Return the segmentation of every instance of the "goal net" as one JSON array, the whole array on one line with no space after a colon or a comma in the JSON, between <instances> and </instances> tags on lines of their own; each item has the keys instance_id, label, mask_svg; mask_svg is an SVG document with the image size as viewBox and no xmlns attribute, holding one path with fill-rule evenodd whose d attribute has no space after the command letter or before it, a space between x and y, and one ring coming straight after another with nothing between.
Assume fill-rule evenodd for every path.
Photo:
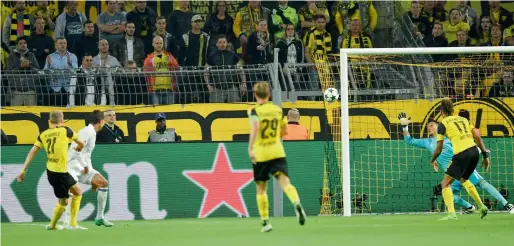
<instances>
[{"instance_id":1,"label":"goal net","mask_svg":"<svg viewBox=\"0 0 514 246\"><path fill-rule=\"evenodd\" d=\"M398 117L399 112L405 112L412 121L408 131L413 138L428 138L427 124L432 121L440 122L439 106L442 98L448 97L454 100L455 112L466 117L479 129L487 148L491 150L491 167L488 173L478 168L484 179L497 188L507 200L514 201L514 91L512 83L514 68L514 47L468 47L464 48L422 49L374 49L342 50L340 55L332 57L320 56L315 58L318 77L323 91L331 86L340 90L341 102L325 104L329 132L325 150L324 177L320 215L345 215L365 213L393 213L438 212L445 210L441 195L440 182L445 170L434 171L430 164L431 153L425 149L409 145L404 139ZM486 204L493 210L503 210L503 205L489 194L479 190ZM465 191L460 196L471 202Z\"/></svg>"}]
</instances>

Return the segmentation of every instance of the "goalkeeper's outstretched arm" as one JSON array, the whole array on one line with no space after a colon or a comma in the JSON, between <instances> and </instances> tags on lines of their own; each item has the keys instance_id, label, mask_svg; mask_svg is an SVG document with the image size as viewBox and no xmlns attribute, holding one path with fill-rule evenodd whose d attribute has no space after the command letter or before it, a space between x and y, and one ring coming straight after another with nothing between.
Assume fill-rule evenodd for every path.
<instances>
[{"instance_id":1,"label":"goalkeeper's outstretched arm","mask_svg":"<svg viewBox=\"0 0 514 246\"><path fill-rule=\"evenodd\" d=\"M403 112L398 115L398 118L402 127L404 138L404 139L408 145L410 145L425 149L427 149L429 145L430 144L429 139L416 139L410 136L408 129L408 126L411 122L409 117L408 119L406 113Z\"/></svg>"}]
</instances>

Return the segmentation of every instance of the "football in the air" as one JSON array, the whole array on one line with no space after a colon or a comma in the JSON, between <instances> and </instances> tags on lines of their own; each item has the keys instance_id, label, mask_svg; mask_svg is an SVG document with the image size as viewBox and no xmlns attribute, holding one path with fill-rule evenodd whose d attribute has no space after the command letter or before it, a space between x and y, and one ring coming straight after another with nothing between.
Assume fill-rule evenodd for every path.
<instances>
[{"instance_id":1,"label":"football in the air","mask_svg":"<svg viewBox=\"0 0 514 246\"><path fill-rule=\"evenodd\" d=\"M329 88L325 90L324 95L324 100L329 103L331 103L337 101L339 98L339 93L337 89L333 88Z\"/></svg>"}]
</instances>

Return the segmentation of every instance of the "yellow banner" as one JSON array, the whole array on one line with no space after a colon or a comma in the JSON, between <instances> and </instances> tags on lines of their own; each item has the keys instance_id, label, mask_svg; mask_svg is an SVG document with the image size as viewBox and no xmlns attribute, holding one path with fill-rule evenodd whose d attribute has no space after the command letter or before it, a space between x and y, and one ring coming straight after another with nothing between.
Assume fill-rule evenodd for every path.
<instances>
[{"instance_id":1,"label":"yellow banner","mask_svg":"<svg viewBox=\"0 0 514 246\"><path fill-rule=\"evenodd\" d=\"M247 116L247 110L252 104L192 104L190 105L148 106L116 106L117 124L125 133L128 141L146 142L148 136L148 132L155 129L154 117L156 113L163 112L167 114L167 126L175 129L184 141L235 141L248 139L249 127ZM440 120L439 107L439 100L398 100L376 103L350 103L350 139L399 139L400 128L397 117L398 113L405 111L412 121L411 131L415 137L426 136L425 126L430 119ZM486 99L459 101L454 104L456 112L463 110L470 114L470 122L480 129L482 135L491 137L514 136L514 98L502 99ZM55 109L50 107L6 107L1 110L1 127L7 135L16 135L18 144L32 144L40 132L48 128L49 112ZM326 110L323 102L283 103L284 116L291 107L299 109L301 116L300 123L309 129L310 139L318 140L331 139L331 132L328 123L337 125L341 124L339 103L328 104ZM94 109L104 110L108 107L93 107L80 106L67 110L63 110L67 125L77 131L86 125L86 114Z\"/></svg>"}]
</instances>

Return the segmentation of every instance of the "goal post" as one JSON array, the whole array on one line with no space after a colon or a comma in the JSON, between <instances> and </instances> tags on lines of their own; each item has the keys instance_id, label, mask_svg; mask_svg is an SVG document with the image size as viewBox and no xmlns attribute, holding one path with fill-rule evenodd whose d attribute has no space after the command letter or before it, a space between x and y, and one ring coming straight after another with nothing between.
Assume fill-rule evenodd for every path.
<instances>
[{"instance_id":1,"label":"goal post","mask_svg":"<svg viewBox=\"0 0 514 246\"><path fill-rule=\"evenodd\" d=\"M440 55L455 54L463 55L466 54L503 54L514 54L514 46L500 46L498 47L455 47L433 48L387 48L359 49L341 49L339 54L340 62L340 93L341 97L340 106L340 138L341 144L335 148L341 148L340 152L335 149L335 153L339 154L338 158L340 162L340 173L342 188L342 212L343 216L352 216L352 205L355 205L357 197L352 190L352 179L351 158L355 153L351 153L350 138L351 130L350 109L351 97L355 101L357 97L358 90L351 90L352 86L350 80L351 72L351 62L353 58L372 56L378 56L382 58L372 60L372 62L382 64L400 64L393 58L400 56ZM411 89L419 93L416 99L439 99L445 97L444 88L439 88L434 85L437 79L431 71L420 70L423 78L428 83L433 83L427 85L417 82L423 85ZM510 158L512 150L512 141L509 146L505 142L496 146L507 148L499 158L504 164L506 169L509 174L505 177L512 185L514 177L514 163L509 167ZM400 153L400 143L395 143L395 150L389 150L389 158L394 161L394 152ZM429 59L421 64L414 64L413 66L422 68L428 66L432 66L432 61ZM406 70L399 72L399 76L405 75L407 79L410 75L404 73L412 72L412 68L405 64ZM402 90L409 94L411 90L403 88L395 88L387 90L400 90L395 93L401 93ZM370 186L380 186L377 184L373 184L373 175L370 175L367 181ZM465 66L464 63L455 65L472 68L474 63L469 63ZM514 126L510 126L510 129L507 130L507 134L513 134ZM437 69L451 69L442 65L437 65ZM507 105L504 107L512 112L513 105ZM408 164L402 164L401 168L409 169ZM391 110L390 114L402 109L396 108ZM393 57L385 62L383 57ZM473 62L484 62L481 58ZM418 132L419 136L423 136L423 132ZM391 169L394 169L394 163L391 163ZM402 102L402 106L408 104L407 102ZM426 103L425 107L429 107L430 103ZM334 145L338 145L336 140L334 140ZM377 153L373 153L369 155L380 155ZM499 172L498 177L504 177ZM415 156L420 152L413 152ZM400 173L397 178L401 180ZM513 64L508 65L512 69ZM488 117L488 115L484 115L480 117ZM381 143L384 146L389 143ZM404 172L399 169L398 173ZM397 66L404 66L403 63ZM418 129L425 129L422 126ZM502 66L501 61L498 66ZM326 194L330 194L329 190ZM379 157L373 156L378 159Z\"/></svg>"}]
</instances>

